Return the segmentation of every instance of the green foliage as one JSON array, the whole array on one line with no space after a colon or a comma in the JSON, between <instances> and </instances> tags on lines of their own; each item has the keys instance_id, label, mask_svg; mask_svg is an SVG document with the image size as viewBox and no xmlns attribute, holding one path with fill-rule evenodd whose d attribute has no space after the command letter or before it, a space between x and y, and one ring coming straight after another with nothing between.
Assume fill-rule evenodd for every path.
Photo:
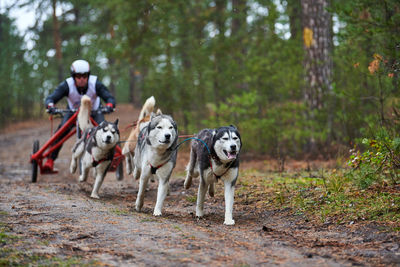
<instances>
[{"instance_id":1,"label":"green foliage","mask_svg":"<svg viewBox=\"0 0 400 267\"><path fill-rule=\"evenodd\" d=\"M400 137L391 137L385 129L378 131L376 138L372 139L364 138L361 143L367 148L364 152L360 152L358 149L354 148L350 157L349 164L352 169L349 173L349 176L352 177L361 188L367 188L374 184L385 182L389 182L395 184L400 182L399 174L400 160Z\"/></svg>"},{"instance_id":2,"label":"green foliage","mask_svg":"<svg viewBox=\"0 0 400 267\"><path fill-rule=\"evenodd\" d=\"M284 104L278 103L274 105L263 105L257 92L246 92L239 95L234 95L226 100L226 103L221 103L218 105L209 104L210 115L207 119L203 120L203 124L209 127L216 127L233 124L240 130L245 151L254 151L261 152L268 151L272 154L278 156L300 156L305 140L313 134L318 138L323 138L322 134L317 134L309 132L310 121L305 120L304 113L306 108L303 103L289 102Z\"/></svg>"},{"instance_id":3,"label":"green foliage","mask_svg":"<svg viewBox=\"0 0 400 267\"><path fill-rule=\"evenodd\" d=\"M374 221L381 222L389 226L400 222L400 195L396 190L396 186L389 186L383 187L379 190L363 189L358 188L351 177L339 170L316 170L308 172L301 171L297 172L273 172L263 173L256 171L241 171L237 186L235 198L235 203L245 205L251 204L261 210L281 210L299 216L307 221L312 221L316 223L327 223L346 224L358 221Z\"/></svg>"},{"instance_id":4,"label":"green foliage","mask_svg":"<svg viewBox=\"0 0 400 267\"><path fill-rule=\"evenodd\" d=\"M0 15L0 89L0 126L3 126L7 123L14 120L25 119L34 116L35 107L34 103L38 103L38 96L35 91L35 87L36 81L31 81L30 75L31 73L31 66L25 60L25 51L23 38L19 36L13 21L9 18L7 13Z\"/></svg>"},{"instance_id":5,"label":"green foliage","mask_svg":"<svg viewBox=\"0 0 400 267\"><path fill-rule=\"evenodd\" d=\"M317 153L326 157L333 155L337 146L348 145L363 136L372 136L368 129L375 129L385 121L393 119L392 113L399 105L400 35L396 33L400 24L400 5L397 0L379 1L367 0L333 1L329 9L335 22L332 91L324 92L323 107L312 111L305 105L303 56L301 8L298 1L193 1L180 1L66 0L54 2L64 11L57 18L60 28L63 76L68 78L70 62L78 58L86 58L91 64L92 72L112 90L119 102L130 102L140 106L145 98L154 95L160 108L175 117L182 133L195 133L202 128L233 124L243 130L245 150L281 157L289 156L298 157L304 156L311 143L315 144ZM38 8L38 22L28 33L34 37L28 50L7 14L2 14L0 52L3 58L0 63L1 111L0 123L5 123L6 119L21 119L39 114L44 108L39 104L60 82L58 75L60 64L55 55L54 34L54 22L51 15L52 1L31 0L24 4ZM375 54L380 56L378 71L371 74L369 68Z\"/></svg>"}]
</instances>

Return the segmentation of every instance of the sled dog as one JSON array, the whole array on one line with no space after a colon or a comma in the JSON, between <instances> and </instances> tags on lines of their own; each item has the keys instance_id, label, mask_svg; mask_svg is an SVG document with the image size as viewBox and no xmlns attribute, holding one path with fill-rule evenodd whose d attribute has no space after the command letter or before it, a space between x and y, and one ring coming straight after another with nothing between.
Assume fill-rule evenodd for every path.
<instances>
[{"instance_id":1,"label":"sled dog","mask_svg":"<svg viewBox=\"0 0 400 267\"><path fill-rule=\"evenodd\" d=\"M133 162L134 164L133 177L136 179L140 178L139 185L139 189L136 201L135 207L138 212L143 207L144 195L148 183L148 180L154 176L158 178L158 186L157 199L153 214L156 216L162 216L162 208L169 186L169 179L173 169L176 164L177 153L176 148L178 137L177 124L170 116L161 114L157 115L152 114L150 121L145 123L143 129L140 131L137 144L135 150Z\"/></svg>"},{"instance_id":2,"label":"sled dog","mask_svg":"<svg viewBox=\"0 0 400 267\"><path fill-rule=\"evenodd\" d=\"M134 126L129 135L123 147L122 152L122 153L125 157L126 165L126 169L128 174L131 174L133 169L133 161L134 151L136 146L139 133L142 127L140 126L145 122L146 122L150 120L150 116L154 109L155 104L155 100L154 96L152 96L146 100L139 115L138 119L135 126Z\"/></svg>"},{"instance_id":3,"label":"sled dog","mask_svg":"<svg viewBox=\"0 0 400 267\"><path fill-rule=\"evenodd\" d=\"M224 182L225 212L225 216L224 225L235 225L232 215L234 198L234 187L238 177L239 163L239 153L242 145L240 135L236 127L232 126L222 127L215 129L203 129L194 137L202 141L194 139L191 144L190 159L186 169L187 173L183 188L188 189L192 183L192 178L200 175L196 209L196 216L201 218L204 214L204 202L207 189L212 198L214 195L214 184L220 179Z\"/></svg>"},{"instance_id":4,"label":"sled dog","mask_svg":"<svg viewBox=\"0 0 400 267\"><path fill-rule=\"evenodd\" d=\"M115 148L120 138L118 127L118 119L113 123L104 121L97 126L93 128L86 129L83 133L81 138L76 142L72 150L72 157L70 167L70 173L75 173L79 160L81 160L82 168L82 173L79 178L80 182L86 181L89 171L92 167L95 168L95 183L91 195L92 198L99 198L98 194L106 173L110 166L114 155Z\"/></svg>"}]
</instances>

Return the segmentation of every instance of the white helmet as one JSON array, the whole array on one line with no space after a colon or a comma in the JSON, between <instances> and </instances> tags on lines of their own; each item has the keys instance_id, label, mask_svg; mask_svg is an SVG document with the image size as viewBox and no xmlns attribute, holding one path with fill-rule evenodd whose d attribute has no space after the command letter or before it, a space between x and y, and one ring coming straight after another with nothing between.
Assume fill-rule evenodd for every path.
<instances>
[{"instance_id":1,"label":"white helmet","mask_svg":"<svg viewBox=\"0 0 400 267\"><path fill-rule=\"evenodd\" d=\"M87 73L89 76L90 72L90 66L88 62L80 59L81 60L77 60L72 63L70 68L71 72L71 76L74 77L74 75L78 73L83 74Z\"/></svg>"}]
</instances>

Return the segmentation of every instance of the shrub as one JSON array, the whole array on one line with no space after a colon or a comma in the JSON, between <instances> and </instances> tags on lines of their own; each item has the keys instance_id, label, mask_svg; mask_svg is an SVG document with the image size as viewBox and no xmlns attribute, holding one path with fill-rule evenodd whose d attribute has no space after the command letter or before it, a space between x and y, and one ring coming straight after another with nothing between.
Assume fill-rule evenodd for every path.
<instances>
[{"instance_id":1,"label":"shrub","mask_svg":"<svg viewBox=\"0 0 400 267\"><path fill-rule=\"evenodd\" d=\"M363 152L355 148L351 150L351 155L348 164L352 168L349 173L359 187L364 188L370 187L373 184L385 182L390 182L395 184L400 182L398 174L400 165L400 137L391 137L385 129L383 129L378 132L376 138L363 138L362 143L367 149Z\"/></svg>"}]
</instances>

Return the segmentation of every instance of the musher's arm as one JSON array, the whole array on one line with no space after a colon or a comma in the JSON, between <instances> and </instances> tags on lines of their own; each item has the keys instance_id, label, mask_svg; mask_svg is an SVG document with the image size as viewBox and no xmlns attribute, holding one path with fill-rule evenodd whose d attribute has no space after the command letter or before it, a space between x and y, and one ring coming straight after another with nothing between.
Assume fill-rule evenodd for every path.
<instances>
[{"instance_id":1,"label":"musher's arm","mask_svg":"<svg viewBox=\"0 0 400 267\"><path fill-rule=\"evenodd\" d=\"M64 97L68 97L69 91L68 85L66 81L64 81L60 83L53 93L48 96L45 100L45 107L49 107L49 104L53 104L53 106Z\"/></svg>"},{"instance_id":2,"label":"musher's arm","mask_svg":"<svg viewBox=\"0 0 400 267\"><path fill-rule=\"evenodd\" d=\"M106 105L108 106L112 105L112 108L115 108L116 104L115 98L113 97L107 88L104 84L97 80L96 83L95 88L96 86L96 94L105 101Z\"/></svg>"}]
</instances>

